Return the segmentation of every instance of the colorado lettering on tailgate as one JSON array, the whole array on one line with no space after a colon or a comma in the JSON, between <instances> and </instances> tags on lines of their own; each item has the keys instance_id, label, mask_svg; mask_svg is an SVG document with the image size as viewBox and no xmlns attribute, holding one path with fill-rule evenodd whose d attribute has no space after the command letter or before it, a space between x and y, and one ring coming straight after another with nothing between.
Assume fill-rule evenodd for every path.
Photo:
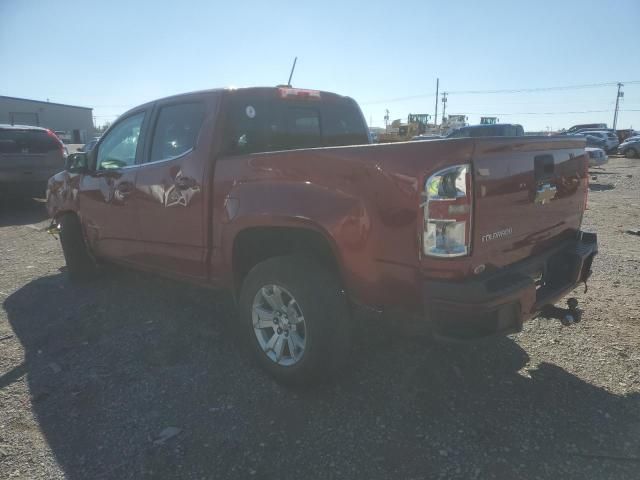
<instances>
[{"instance_id":1,"label":"colorado lettering on tailgate","mask_svg":"<svg viewBox=\"0 0 640 480\"><path fill-rule=\"evenodd\" d=\"M503 238L511 235L512 233L512 227L508 227L508 228L495 232L488 234L482 236L482 242L486 242L501 238Z\"/></svg>"}]
</instances>

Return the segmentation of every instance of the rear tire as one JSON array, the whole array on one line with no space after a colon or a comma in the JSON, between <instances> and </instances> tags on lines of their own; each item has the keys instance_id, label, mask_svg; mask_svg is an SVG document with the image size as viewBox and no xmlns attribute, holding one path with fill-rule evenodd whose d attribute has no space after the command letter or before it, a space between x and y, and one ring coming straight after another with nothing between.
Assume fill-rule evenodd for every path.
<instances>
[{"instance_id":1,"label":"rear tire","mask_svg":"<svg viewBox=\"0 0 640 480\"><path fill-rule=\"evenodd\" d=\"M630 148L625 151L625 157L628 158L635 158L638 156L638 152L633 148Z\"/></svg>"},{"instance_id":2,"label":"rear tire","mask_svg":"<svg viewBox=\"0 0 640 480\"><path fill-rule=\"evenodd\" d=\"M279 382L287 384L306 384L332 375L345 364L351 345L350 317L346 299L337 276L312 258L302 255L292 255L272 258L257 264L247 275L243 283L239 299L240 319L242 323L242 334L248 341L249 346L260 366Z\"/></svg>"},{"instance_id":3,"label":"rear tire","mask_svg":"<svg viewBox=\"0 0 640 480\"><path fill-rule=\"evenodd\" d=\"M70 280L74 283L78 283L84 281L94 278L97 274L97 267L95 262L90 254L85 241L79 219L75 214L65 214L59 219L60 231L60 239L63 252L65 259Z\"/></svg>"}]
</instances>

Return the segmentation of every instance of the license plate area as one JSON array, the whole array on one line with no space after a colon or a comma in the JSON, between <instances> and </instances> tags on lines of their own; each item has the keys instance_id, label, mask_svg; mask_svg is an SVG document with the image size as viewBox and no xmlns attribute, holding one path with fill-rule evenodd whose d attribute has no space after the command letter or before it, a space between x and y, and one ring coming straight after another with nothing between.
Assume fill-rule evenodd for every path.
<instances>
[{"instance_id":1,"label":"license plate area","mask_svg":"<svg viewBox=\"0 0 640 480\"><path fill-rule=\"evenodd\" d=\"M536 286L536 302L539 302L546 297L551 296L557 292L562 290L575 283L580 264L578 256L565 252L556 253L545 261L540 270L535 271L532 277Z\"/></svg>"}]
</instances>

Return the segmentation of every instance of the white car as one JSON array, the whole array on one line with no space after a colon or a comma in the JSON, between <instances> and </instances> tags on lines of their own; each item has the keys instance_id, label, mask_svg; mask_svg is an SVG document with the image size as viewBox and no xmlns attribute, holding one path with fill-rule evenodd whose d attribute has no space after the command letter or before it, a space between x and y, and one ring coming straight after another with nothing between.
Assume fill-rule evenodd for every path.
<instances>
[{"instance_id":1,"label":"white car","mask_svg":"<svg viewBox=\"0 0 640 480\"><path fill-rule=\"evenodd\" d=\"M603 149L599 148L590 147L586 147L585 150L589 156L589 166L592 167L597 166L601 166L608 163L608 157L606 153Z\"/></svg>"},{"instance_id":2,"label":"white car","mask_svg":"<svg viewBox=\"0 0 640 480\"><path fill-rule=\"evenodd\" d=\"M612 132L608 131L581 131L580 134L585 134L596 137L605 141L606 143L606 150L609 151L613 150L617 148L619 144L619 140L616 134Z\"/></svg>"}]
</instances>

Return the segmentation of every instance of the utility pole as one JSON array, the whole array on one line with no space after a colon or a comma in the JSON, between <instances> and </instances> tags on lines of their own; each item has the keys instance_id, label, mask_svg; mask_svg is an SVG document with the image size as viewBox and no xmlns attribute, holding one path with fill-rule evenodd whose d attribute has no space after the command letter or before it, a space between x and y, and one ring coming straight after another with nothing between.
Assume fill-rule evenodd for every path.
<instances>
[{"instance_id":1,"label":"utility pole","mask_svg":"<svg viewBox=\"0 0 640 480\"><path fill-rule=\"evenodd\" d=\"M447 92L443 92L442 96L443 110L442 117L442 121L443 125L445 123L447 96Z\"/></svg>"},{"instance_id":2,"label":"utility pole","mask_svg":"<svg viewBox=\"0 0 640 480\"><path fill-rule=\"evenodd\" d=\"M389 115L389 111L387 108L385 111L384 121L385 123L385 131L388 132Z\"/></svg>"},{"instance_id":3,"label":"utility pole","mask_svg":"<svg viewBox=\"0 0 640 480\"><path fill-rule=\"evenodd\" d=\"M615 130L616 129L618 113L619 109L619 99L624 97L624 92L621 92L621 88L623 85L622 83L618 83L617 86L618 86L618 90L617 92L615 109L613 121L613 130Z\"/></svg>"},{"instance_id":4,"label":"utility pole","mask_svg":"<svg viewBox=\"0 0 640 480\"><path fill-rule=\"evenodd\" d=\"M439 91L439 78L437 78L436 88L435 101L435 109L434 122L434 126L437 126L438 109L439 97L438 99Z\"/></svg>"}]
</instances>

